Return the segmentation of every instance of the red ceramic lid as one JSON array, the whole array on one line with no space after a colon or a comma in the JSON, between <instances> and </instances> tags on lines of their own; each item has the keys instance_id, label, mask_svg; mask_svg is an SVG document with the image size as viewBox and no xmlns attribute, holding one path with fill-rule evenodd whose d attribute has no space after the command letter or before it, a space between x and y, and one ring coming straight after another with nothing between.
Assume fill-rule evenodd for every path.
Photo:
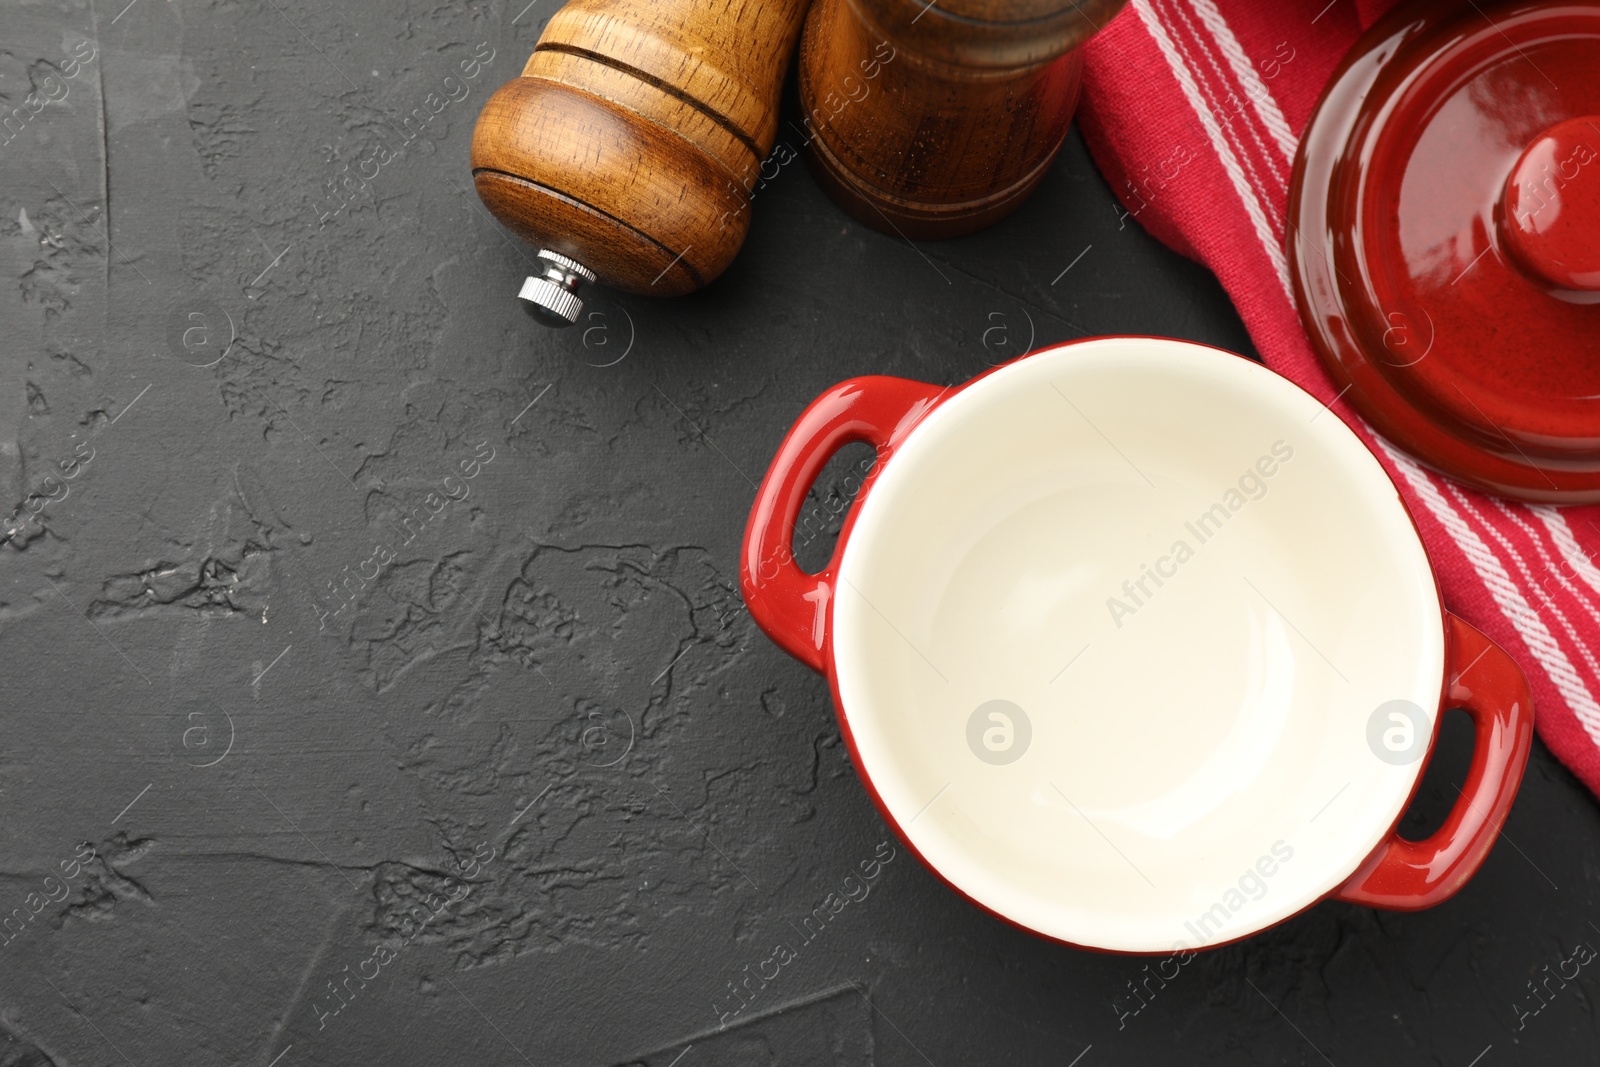
<instances>
[{"instance_id":1,"label":"red ceramic lid","mask_svg":"<svg viewBox=\"0 0 1600 1067\"><path fill-rule=\"evenodd\" d=\"M1402 4L1364 36L1334 74L1302 139L1292 184L1290 257L1301 316L1316 348L1352 405L1381 433L1436 469L1495 493L1526 499L1568 503L1600 501L1600 5L1550 2L1498 3L1425 0Z\"/></svg>"}]
</instances>

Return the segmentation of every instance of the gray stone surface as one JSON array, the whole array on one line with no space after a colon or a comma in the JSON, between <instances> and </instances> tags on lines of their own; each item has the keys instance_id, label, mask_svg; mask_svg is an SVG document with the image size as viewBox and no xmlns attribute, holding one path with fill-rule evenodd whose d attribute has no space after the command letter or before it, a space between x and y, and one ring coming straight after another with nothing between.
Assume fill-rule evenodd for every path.
<instances>
[{"instance_id":1,"label":"gray stone surface","mask_svg":"<svg viewBox=\"0 0 1600 1067\"><path fill-rule=\"evenodd\" d=\"M1115 1007L1145 962L1050 946L984 916L949 893L902 850L746 1004L731 990L891 836L852 773L822 683L753 628L736 592L737 548L756 482L788 423L817 392L846 376L876 371L952 384L1032 345L1103 332L1164 333L1248 351L1248 341L1212 278L1126 224L1076 138L1023 212L971 240L914 247L850 223L793 163L758 194L750 243L727 277L697 296L666 303L594 291L585 321L563 334L534 328L512 300L530 251L499 231L471 196L465 151L479 104L523 63L556 1L440 5L164 0L8 3L0 11L0 95L12 120L0 145L0 488L10 541L0 552L0 913L16 916L0 942L0 1065L457 1063L613 1065L920 1064L1534 1064L1596 1061L1595 977L1586 969L1535 1003L1527 986L1593 942L1600 826L1593 800L1539 747L1507 835L1479 877L1451 904L1410 916L1325 903L1270 933L1196 959L1134 1015ZM815 494L801 559L823 557L853 453L837 461ZM1415 819L1442 817L1469 744L1452 731ZM419 108L430 117L404 151L372 173L380 130Z\"/></svg>"}]
</instances>

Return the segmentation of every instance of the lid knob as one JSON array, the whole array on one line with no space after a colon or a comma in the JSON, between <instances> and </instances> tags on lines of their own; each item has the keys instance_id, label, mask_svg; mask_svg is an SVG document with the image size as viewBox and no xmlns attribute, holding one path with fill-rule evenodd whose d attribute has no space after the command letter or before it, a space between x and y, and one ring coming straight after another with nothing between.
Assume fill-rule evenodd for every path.
<instances>
[{"instance_id":1,"label":"lid knob","mask_svg":"<svg viewBox=\"0 0 1600 1067\"><path fill-rule=\"evenodd\" d=\"M1600 114L1569 119L1548 128L1528 146L1508 176L1503 196L1500 227L1505 245L1522 270L1556 287L1569 290L1600 291Z\"/></svg>"},{"instance_id":2,"label":"lid knob","mask_svg":"<svg viewBox=\"0 0 1600 1067\"><path fill-rule=\"evenodd\" d=\"M575 293L583 282L596 282L596 275L581 263L548 249L541 249L537 258L541 274L527 277L518 295L529 315L544 325L560 328L569 326L576 321L584 303Z\"/></svg>"}]
</instances>

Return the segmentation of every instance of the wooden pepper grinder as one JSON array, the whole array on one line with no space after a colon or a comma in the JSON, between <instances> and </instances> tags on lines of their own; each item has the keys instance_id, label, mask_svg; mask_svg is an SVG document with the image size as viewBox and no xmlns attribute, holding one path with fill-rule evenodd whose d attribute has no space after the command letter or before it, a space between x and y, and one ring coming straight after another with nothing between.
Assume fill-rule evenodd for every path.
<instances>
[{"instance_id":1,"label":"wooden pepper grinder","mask_svg":"<svg viewBox=\"0 0 1600 1067\"><path fill-rule=\"evenodd\" d=\"M717 278L737 253L748 230L751 189L777 134L779 93L809 0L573 0L552 17L522 73L490 95L477 121L471 148L471 165L477 194L496 218L539 249L539 273L528 278L518 296L532 316L550 325L567 326L576 320L583 305L575 290L597 280L632 293L680 296Z\"/></svg>"},{"instance_id":2,"label":"wooden pepper grinder","mask_svg":"<svg viewBox=\"0 0 1600 1067\"><path fill-rule=\"evenodd\" d=\"M1076 49L1121 8L1123 0L819 0L805 22L799 62L799 88L810 156L822 184L843 208L867 226L913 238L953 238L991 225L1020 205L1041 179L1064 141L1077 100L1082 67Z\"/></svg>"}]
</instances>

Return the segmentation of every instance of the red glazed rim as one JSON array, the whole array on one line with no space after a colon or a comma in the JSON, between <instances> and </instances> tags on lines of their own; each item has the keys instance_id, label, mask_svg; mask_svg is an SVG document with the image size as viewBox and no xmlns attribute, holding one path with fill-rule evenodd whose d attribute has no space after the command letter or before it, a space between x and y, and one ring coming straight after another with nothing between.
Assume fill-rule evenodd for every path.
<instances>
[{"instance_id":1,"label":"red glazed rim","mask_svg":"<svg viewBox=\"0 0 1600 1067\"><path fill-rule=\"evenodd\" d=\"M1591 73L1600 59L1600 8L1544 1L1473 7L1447 0L1416 0L1400 5L1368 32L1334 72L1302 139L1291 184L1289 260L1301 320L1338 390L1378 431L1433 468L1495 494L1554 503L1600 503L1600 293L1591 271L1600 251L1600 162L1584 163L1600 145L1600 125L1586 141L1589 120L1600 112L1600 84ZM1567 150L1546 175L1539 145Z\"/></svg>"},{"instance_id":2,"label":"red glazed rim","mask_svg":"<svg viewBox=\"0 0 1600 1067\"><path fill-rule=\"evenodd\" d=\"M932 412L977 382L1016 366L1018 361L1000 366L961 387L949 390L894 378L862 378L843 383L818 398L790 431L759 491L747 530L741 564L741 584L753 617L781 647L828 676L841 730L859 773L881 814L911 851L941 880L994 917L1047 939L1099 951L1156 955L1176 950L1082 943L1047 934L975 898L920 850L871 777L841 690L833 643L835 588L848 544L866 503L889 463ZM1198 947L1215 948L1276 924L1330 896L1392 911L1430 907L1453 895L1484 861L1508 812L1531 748L1532 708L1525 678L1505 653L1477 631L1444 612L1433 583L1435 605L1444 628L1444 667L1433 712L1434 722L1446 707L1463 706L1473 718L1478 739L1463 796L1439 831L1421 843L1403 840L1394 831L1414 795L1432 748L1411 769L1403 800L1371 850L1351 857L1347 874L1333 887L1268 922ZM880 462L868 477L844 526L830 564L815 576L803 573L793 562L789 541L800 504L826 458L850 441L865 441L877 447ZM1105 341L1150 340L1216 354L1233 354L1155 338L1091 338L1035 353L1030 357ZM1386 473L1373 462L1398 502L1400 496Z\"/></svg>"}]
</instances>

